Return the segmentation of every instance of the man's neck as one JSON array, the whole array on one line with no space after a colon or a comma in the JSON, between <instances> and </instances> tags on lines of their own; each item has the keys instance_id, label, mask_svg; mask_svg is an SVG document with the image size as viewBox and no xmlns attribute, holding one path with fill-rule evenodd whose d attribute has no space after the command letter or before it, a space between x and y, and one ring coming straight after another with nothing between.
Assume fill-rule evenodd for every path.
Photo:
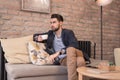
<instances>
[{"instance_id":1,"label":"man's neck","mask_svg":"<svg viewBox=\"0 0 120 80\"><path fill-rule=\"evenodd\" d=\"M55 32L55 34L57 37L61 37L62 29L61 27L59 30Z\"/></svg>"}]
</instances>

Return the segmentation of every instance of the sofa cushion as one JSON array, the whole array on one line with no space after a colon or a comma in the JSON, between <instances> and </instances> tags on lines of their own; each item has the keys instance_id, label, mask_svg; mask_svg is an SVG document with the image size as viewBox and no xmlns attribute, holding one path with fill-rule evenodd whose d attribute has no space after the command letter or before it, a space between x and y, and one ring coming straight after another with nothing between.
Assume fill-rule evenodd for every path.
<instances>
[{"instance_id":1,"label":"sofa cushion","mask_svg":"<svg viewBox=\"0 0 120 80\"><path fill-rule=\"evenodd\" d=\"M33 41L29 41L31 42L28 42L28 53L29 51L30 60L33 64L38 65L50 64L54 64L49 60L49 55L45 50L44 51L45 47L44 43L38 43Z\"/></svg>"},{"instance_id":2,"label":"sofa cushion","mask_svg":"<svg viewBox=\"0 0 120 80\"><path fill-rule=\"evenodd\" d=\"M63 75L67 74L67 68L65 66L61 66L57 65L59 66L55 65L47 65L39 66L31 64L11 64L7 63L5 64L6 70L9 76L13 78L26 77L42 76L49 75L47 76L52 75Z\"/></svg>"},{"instance_id":3,"label":"sofa cushion","mask_svg":"<svg viewBox=\"0 0 120 80\"><path fill-rule=\"evenodd\" d=\"M3 48L3 50L5 53L5 57L9 64L10 63L29 63L30 62L27 48L27 43L28 41L32 41L33 39L33 35L28 36L19 38L4 39L1 39L1 44Z\"/></svg>"}]
</instances>

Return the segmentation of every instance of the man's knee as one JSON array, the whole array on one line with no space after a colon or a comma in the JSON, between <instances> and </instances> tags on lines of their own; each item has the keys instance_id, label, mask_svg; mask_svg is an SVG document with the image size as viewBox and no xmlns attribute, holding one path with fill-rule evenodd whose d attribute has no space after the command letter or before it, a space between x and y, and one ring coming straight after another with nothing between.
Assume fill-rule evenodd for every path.
<instances>
[{"instance_id":1,"label":"man's knee","mask_svg":"<svg viewBox=\"0 0 120 80\"><path fill-rule=\"evenodd\" d=\"M66 50L67 55L69 56L70 55L79 57L83 57L83 52L80 50L73 47L68 47Z\"/></svg>"},{"instance_id":2,"label":"man's knee","mask_svg":"<svg viewBox=\"0 0 120 80\"><path fill-rule=\"evenodd\" d=\"M76 49L73 47L69 47L65 50L70 51L74 51Z\"/></svg>"},{"instance_id":3,"label":"man's knee","mask_svg":"<svg viewBox=\"0 0 120 80\"><path fill-rule=\"evenodd\" d=\"M66 50L67 56L76 56L76 49L73 47L68 47Z\"/></svg>"}]
</instances>

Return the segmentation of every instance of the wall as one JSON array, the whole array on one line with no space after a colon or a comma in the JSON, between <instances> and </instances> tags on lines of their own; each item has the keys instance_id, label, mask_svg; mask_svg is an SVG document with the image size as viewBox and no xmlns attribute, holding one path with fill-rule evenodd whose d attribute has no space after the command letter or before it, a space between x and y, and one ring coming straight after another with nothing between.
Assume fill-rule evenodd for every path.
<instances>
[{"instance_id":1,"label":"wall","mask_svg":"<svg viewBox=\"0 0 120 80\"><path fill-rule=\"evenodd\" d=\"M50 29L49 24L50 15L53 13L59 13L63 15L65 19L64 26L65 28L72 29L74 32L78 40L89 40L96 43L96 52L97 56L96 57L100 59L101 48L100 41L100 7L95 4L94 0L51 0L51 12L48 14L32 12L22 11L21 8L21 0L0 0L0 38L4 38L5 37L9 38L18 37L24 36L40 32L45 32L49 30ZM120 14L120 0L113 0L113 2L112 3L108 5L103 7L103 51L104 55L103 59L106 59L113 60L113 54L114 48L119 47L120 47Z\"/></svg>"}]
</instances>

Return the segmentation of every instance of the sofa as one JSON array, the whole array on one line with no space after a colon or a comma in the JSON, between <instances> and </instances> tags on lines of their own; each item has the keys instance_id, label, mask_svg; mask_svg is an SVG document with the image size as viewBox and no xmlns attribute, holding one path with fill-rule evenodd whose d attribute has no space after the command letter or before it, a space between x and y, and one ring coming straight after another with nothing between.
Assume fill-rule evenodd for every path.
<instances>
[{"instance_id":1,"label":"sofa","mask_svg":"<svg viewBox=\"0 0 120 80\"><path fill-rule=\"evenodd\" d=\"M67 70L66 66L52 65L40 65L42 66L34 65L32 64L29 59L29 55L26 48L27 44L26 43L33 40L33 38L32 40L33 35L31 35L27 36L18 38L6 39L1 39L0 46L0 80L49 80L47 79L52 80L65 80L69 79L67 77ZM81 41L77 42L79 43L79 49L85 52L90 58L91 54L91 42L89 41ZM94 52L95 55L95 50ZM93 48L95 49L95 47Z\"/></svg>"}]
</instances>

